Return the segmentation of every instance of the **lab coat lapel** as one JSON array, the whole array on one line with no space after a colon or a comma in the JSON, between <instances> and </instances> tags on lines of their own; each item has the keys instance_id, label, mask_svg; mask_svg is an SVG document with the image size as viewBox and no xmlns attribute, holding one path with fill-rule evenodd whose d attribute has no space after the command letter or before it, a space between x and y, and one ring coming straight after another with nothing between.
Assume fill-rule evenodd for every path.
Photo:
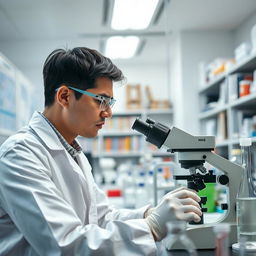
<instances>
[{"instance_id":1,"label":"lab coat lapel","mask_svg":"<svg viewBox=\"0 0 256 256\"><path fill-rule=\"evenodd\" d=\"M78 163L81 168L81 172L82 171L87 182L87 188L83 188L89 190L91 204L89 210L89 223L94 224L98 224L97 211L96 191L94 179L91 172L91 165L90 165L88 160L82 152L77 156L77 159Z\"/></svg>"},{"instance_id":2,"label":"lab coat lapel","mask_svg":"<svg viewBox=\"0 0 256 256\"><path fill-rule=\"evenodd\" d=\"M65 183L66 186L60 188L66 192L64 194L68 196L76 209L75 209L80 218L87 223L97 223L97 209L96 204L94 184L94 180L91 171L91 167L86 157L81 153L77 156L78 164L75 161L65 149L61 143L58 137L54 131L43 117L37 112L35 112L29 124L30 128L38 135L50 152L55 161L56 165L61 168L61 173L65 172L65 178L70 177L68 185ZM69 176L72 175L76 175L77 179L74 177ZM55 173L56 177L61 174ZM62 151L61 154L57 153L58 151ZM58 181L60 178L58 176ZM72 191L69 189L72 188Z\"/></svg>"},{"instance_id":3,"label":"lab coat lapel","mask_svg":"<svg viewBox=\"0 0 256 256\"><path fill-rule=\"evenodd\" d=\"M34 112L34 113L29 123L30 128L37 134L49 149L54 150L64 150L63 146L60 141L57 135L47 122L38 112Z\"/></svg>"}]
</instances>

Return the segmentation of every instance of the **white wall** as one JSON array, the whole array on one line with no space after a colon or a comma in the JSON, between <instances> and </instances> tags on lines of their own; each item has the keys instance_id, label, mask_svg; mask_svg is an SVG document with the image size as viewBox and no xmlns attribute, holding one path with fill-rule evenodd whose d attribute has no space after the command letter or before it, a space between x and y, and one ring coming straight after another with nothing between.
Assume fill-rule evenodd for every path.
<instances>
[{"instance_id":1,"label":"white wall","mask_svg":"<svg viewBox=\"0 0 256 256\"><path fill-rule=\"evenodd\" d=\"M256 12L255 14L247 18L234 32L234 46L236 47L243 42L247 42L250 43L251 39L251 30L254 24L255 26L256 22Z\"/></svg>"},{"instance_id":2,"label":"white wall","mask_svg":"<svg viewBox=\"0 0 256 256\"><path fill-rule=\"evenodd\" d=\"M180 125L182 129L184 129L194 134L198 134L199 130L198 124L199 102L198 98L199 82L199 63L203 61L208 63L216 58L220 57L224 57L231 58L233 53L233 36L231 32L223 31L218 31L214 32L181 32L181 50L182 54L181 58L182 68L182 101L179 102L176 107L176 115L179 115L183 117L182 122ZM179 111L181 105L183 105L183 112Z\"/></svg>"},{"instance_id":3,"label":"white wall","mask_svg":"<svg viewBox=\"0 0 256 256\"><path fill-rule=\"evenodd\" d=\"M182 73L182 57L180 37L180 33L176 33L171 36L170 57L170 98L173 103L174 109L174 125L181 128L182 127L184 115L181 113L184 113L184 105L182 104L183 100L183 93L182 82L183 78Z\"/></svg>"}]
</instances>

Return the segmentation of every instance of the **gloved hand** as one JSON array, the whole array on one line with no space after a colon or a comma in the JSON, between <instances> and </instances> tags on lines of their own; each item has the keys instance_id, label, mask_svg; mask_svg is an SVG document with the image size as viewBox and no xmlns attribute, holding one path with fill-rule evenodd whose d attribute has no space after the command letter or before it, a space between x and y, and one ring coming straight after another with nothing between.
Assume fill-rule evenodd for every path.
<instances>
[{"instance_id":1,"label":"gloved hand","mask_svg":"<svg viewBox=\"0 0 256 256\"><path fill-rule=\"evenodd\" d=\"M181 187L172 191L165 195L160 203L154 208L149 209L147 214L146 221L149 226L154 237L156 241L160 241L165 237L167 232L166 225L167 222L180 220L187 221L192 221L199 222L201 218L200 217L202 214L200 207L198 203L201 199L194 191L183 187Z\"/></svg>"}]
</instances>

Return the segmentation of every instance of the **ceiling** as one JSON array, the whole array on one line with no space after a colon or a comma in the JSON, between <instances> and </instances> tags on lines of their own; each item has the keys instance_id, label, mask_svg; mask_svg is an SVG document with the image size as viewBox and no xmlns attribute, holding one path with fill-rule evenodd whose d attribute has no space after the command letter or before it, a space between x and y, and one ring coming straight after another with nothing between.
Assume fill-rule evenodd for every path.
<instances>
[{"instance_id":1,"label":"ceiling","mask_svg":"<svg viewBox=\"0 0 256 256\"><path fill-rule=\"evenodd\" d=\"M47 55L54 49L60 47L86 46L100 50L104 50L104 41L107 36L119 33L110 29L110 21L113 4L113 0L0 0L0 50L19 67L40 66ZM233 30L252 14L256 12L256 0L169 0L169 5L166 12L161 12L161 5L164 0L160 0L157 11L154 17L154 21L146 31L132 31L120 32L120 34L139 34L145 41L144 45L134 60L139 61L149 61L164 58L166 51L166 44L164 38L166 31L172 33L183 30ZM156 45L158 49L156 52Z\"/></svg>"}]
</instances>

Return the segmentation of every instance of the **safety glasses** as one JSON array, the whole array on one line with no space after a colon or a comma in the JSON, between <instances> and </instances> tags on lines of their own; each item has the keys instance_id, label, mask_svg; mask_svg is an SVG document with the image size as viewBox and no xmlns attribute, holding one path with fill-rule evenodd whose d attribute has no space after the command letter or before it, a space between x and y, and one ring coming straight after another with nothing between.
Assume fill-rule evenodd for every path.
<instances>
[{"instance_id":1,"label":"safety glasses","mask_svg":"<svg viewBox=\"0 0 256 256\"><path fill-rule=\"evenodd\" d=\"M103 111L107 110L108 108L112 108L116 101L114 98L95 94L87 91L83 90L70 86L68 86L68 88L78 92L80 93L91 97L98 101L100 105L100 109ZM56 91L58 90L57 88Z\"/></svg>"}]
</instances>

